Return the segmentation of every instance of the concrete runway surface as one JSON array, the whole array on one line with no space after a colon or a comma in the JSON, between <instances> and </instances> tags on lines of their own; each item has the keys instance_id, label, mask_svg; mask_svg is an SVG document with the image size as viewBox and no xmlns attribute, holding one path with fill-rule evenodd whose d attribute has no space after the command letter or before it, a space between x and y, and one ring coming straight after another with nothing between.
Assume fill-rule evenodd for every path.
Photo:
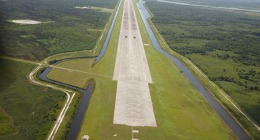
<instances>
[{"instance_id":1,"label":"concrete runway surface","mask_svg":"<svg viewBox=\"0 0 260 140\"><path fill-rule=\"evenodd\" d=\"M122 23L121 26L118 46L116 62L114 71L113 80L118 80L115 108L113 124L123 124L131 126L149 126L156 127L156 122L153 109L148 83L152 83L152 80L148 64L143 45L139 28L137 22L135 13L133 7L132 0L125 0Z\"/></svg>"}]
</instances>

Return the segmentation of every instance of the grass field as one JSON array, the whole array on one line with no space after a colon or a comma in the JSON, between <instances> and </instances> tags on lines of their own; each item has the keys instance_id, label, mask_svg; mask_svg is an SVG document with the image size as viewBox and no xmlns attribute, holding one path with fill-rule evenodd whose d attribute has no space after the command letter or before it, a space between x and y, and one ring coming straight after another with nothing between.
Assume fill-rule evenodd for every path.
<instances>
[{"instance_id":1,"label":"grass field","mask_svg":"<svg viewBox=\"0 0 260 140\"><path fill-rule=\"evenodd\" d=\"M259 96L258 91L253 90L249 91L248 87L243 87L236 85L239 83L233 83L235 78L235 81L241 80L247 84L254 84L256 83L246 82L241 79L238 74L238 69L246 69L245 74L252 69L259 69L259 67L241 64L241 62L235 62L229 58L225 60L223 56L229 55L232 59L240 55L235 53L231 51L216 50L208 52L204 55L194 53L185 55L186 57L184 57L175 52L171 50L167 43L167 38L165 34L160 35L159 31L156 28L152 22L150 21L152 27L154 32L156 32L156 35L159 40L160 45L167 51L173 55L181 60L197 77L205 86L208 90L212 92L222 103L236 118L239 122L243 124L243 126L251 136L254 139L259 139L260 134L258 129L234 107L234 104L239 107L243 107L242 111L246 111L252 115L257 119L259 115L258 107L259 103ZM224 81L215 81L215 83L211 82L213 76L218 77L236 77L231 81L228 82ZM207 76L204 74L186 58L187 57L194 61L193 62L209 76ZM199 44L189 44L196 49ZM180 43L174 43L177 47L181 48ZM185 30L185 28L179 28L179 30ZM255 78L258 78L257 74L254 74ZM199 43L200 40L201 39L196 39ZM201 45L198 49L203 48ZM166 24L161 26L166 27ZM228 96L229 94L232 98L232 99ZM188 39L189 41L194 39ZM253 15L255 16L259 14ZM218 85L214 84L217 83ZM221 88L217 87L220 86ZM235 103L238 102L239 104ZM228 93L228 95L225 94Z\"/></svg>"},{"instance_id":2,"label":"grass field","mask_svg":"<svg viewBox=\"0 0 260 140\"><path fill-rule=\"evenodd\" d=\"M0 139L4 140L17 139L23 139L27 140L32 139L45 139L48 133L57 117L60 110L63 105L64 100L66 96L63 93L47 88L36 86L28 82L26 75L36 66L29 63L23 63L16 61L4 59L1 58L0 64L2 66L0 71L1 73L0 77L1 81L0 96L0 113L1 119L0 124Z\"/></svg>"},{"instance_id":3,"label":"grass field","mask_svg":"<svg viewBox=\"0 0 260 140\"><path fill-rule=\"evenodd\" d=\"M77 59L66 61L56 65L54 65L58 67L56 68L55 67L50 71L52 72L48 73L47 77L56 81L62 81L62 82L67 84L72 85L83 88L83 87L85 88L86 87L86 83L89 78L95 77L94 73L92 72L92 63L94 62L95 58L90 58L88 59ZM66 70L60 68L66 68L68 69ZM77 71L72 71L74 70L79 70ZM83 73L85 72L90 72L88 73ZM89 73L93 73L94 74L91 74Z\"/></svg>"},{"instance_id":4,"label":"grass field","mask_svg":"<svg viewBox=\"0 0 260 140\"><path fill-rule=\"evenodd\" d=\"M148 129L144 134L140 136L140 139L145 138L151 139L155 137L159 139L200 139L232 139L234 138L230 131L205 101L194 87L189 83L185 77L173 63L172 61L158 52L152 48L151 43L145 30L144 25L139 23L139 26L141 31L144 44L150 44L150 47L146 47L146 52L154 84L150 85L151 94L158 126L161 129ZM139 16L139 22L142 19ZM201 116L195 118L193 116ZM168 133L171 132L171 135Z\"/></svg>"},{"instance_id":5,"label":"grass field","mask_svg":"<svg viewBox=\"0 0 260 140\"><path fill-rule=\"evenodd\" d=\"M14 125L13 126L13 121L12 117L7 114L1 107L0 110L0 135L7 135L16 133L17 131Z\"/></svg>"},{"instance_id":6,"label":"grass field","mask_svg":"<svg viewBox=\"0 0 260 140\"><path fill-rule=\"evenodd\" d=\"M153 80L154 83L149 85L158 127L154 128L150 127L134 127L133 129L139 130L139 134L135 134L133 138L144 139L235 139L232 133L204 100L194 87L187 81L185 77L169 59L158 52L153 48L145 30L144 26L141 22L140 16L138 14L139 25L144 43L145 44L149 44L149 46L145 48ZM59 78L58 73L62 73L69 77L61 81L73 81L73 79L71 78L82 79L82 82L75 82L71 84L84 86L85 82L84 79L94 78L96 82L96 86L90 102L89 107L78 138L79 139L85 134L89 135L91 139L131 139L131 129L133 128L123 125L113 125L114 108L116 93L116 82L111 80L113 75L118 39L120 28L122 12L122 7L120 13L115 25L107 51L104 57L101 61L91 68L91 60L85 59L70 60L59 64L59 66L82 71L93 72L111 77L111 79L100 76L96 76L88 74L81 77L76 75L75 72L69 72L65 70L55 69L49 74L53 73L53 75L48 78Z\"/></svg>"}]
</instances>

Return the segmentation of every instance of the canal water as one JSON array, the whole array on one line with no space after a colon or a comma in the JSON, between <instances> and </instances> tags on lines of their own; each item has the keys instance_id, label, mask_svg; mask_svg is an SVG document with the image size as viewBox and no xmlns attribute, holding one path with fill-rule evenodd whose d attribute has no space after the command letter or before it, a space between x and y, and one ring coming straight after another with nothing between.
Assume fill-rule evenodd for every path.
<instances>
[{"instance_id":1,"label":"canal water","mask_svg":"<svg viewBox=\"0 0 260 140\"><path fill-rule=\"evenodd\" d=\"M137 6L141 15L143 21L147 31L152 43L154 48L172 60L179 69L187 77L190 82L199 92L204 98L207 102L216 112L219 116L229 127L237 137L238 139L243 140L250 140L249 136L247 134L235 120L224 108L213 96L199 81L188 69L182 62L162 49L159 44L147 20L150 16L150 15L144 6L145 1L140 0L137 4Z\"/></svg>"},{"instance_id":2,"label":"canal water","mask_svg":"<svg viewBox=\"0 0 260 140\"><path fill-rule=\"evenodd\" d=\"M78 134L80 131L81 126L83 122L86 111L88 107L88 106L91 96L93 86L91 85L89 85L86 90L84 90L82 99L80 105L73 121L72 122L69 132L66 139L69 140L74 140L76 139Z\"/></svg>"},{"instance_id":3,"label":"canal water","mask_svg":"<svg viewBox=\"0 0 260 140\"><path fill-rule=\"evenodd\" d=\"M96 58L95 62L98 62L104 55L106 50L111 36L114 26L118 13L121 5L122 0L120 0L119 4L114 17L111 25L107 36L103 45L100 53Z\"/></svg>"},{"instance_id":4,"label":"canal water","mask_svg":"<svg viewBox=\"0 0 260 140\"><path fill-rule=\"evenodd\" d=\"M81 124L83 123L83 119L85 115L85 113L88 107L88 104L90 100L92 93L92 91L93 85L89 84L87 88L88 89L85 89L81 88L66 84L52 80L47 78L46 75L50 72L51 68L46 68L39 76L40 79L54 84L70 88L71 89L81 92L83 95L82 99L74 119L73 120L71 124L69 132L67 136L67 140L75 140L77 137L79 130L80 132ZM55 64L59 63L61 62L57 62Z\"/></svg>"},{"instance_id":5,"label":"canal water","mask_svg":"<svg viewBox=\"0 0 260 140\"><path fill-rule=\"evenodd\" d=\"M92 93L93 85L88 85L87 89L85 89L70 85L56 81L49 79L46 76L51 70L53 68L49 67L47 68L45 68L43 72L39 75L39 78L44 81L45 81L58 85L62 86L78 91L82 93L83 95L80 105L70 127L70 128L69 132L67 136L67 140L76 140L77 137L84 119L85 113L87 110L88 106ZM104 55L114 26L122 0L120 0L118 7L115 14L111 25L105 41L103 45L100 53L96 58L95 62L98 62ZM66 59L58 61L51 65L56 65L59 63L69 60L74 59L79 59L77 58L69 58L71 59Z\"/></svg>"}]
</instances>

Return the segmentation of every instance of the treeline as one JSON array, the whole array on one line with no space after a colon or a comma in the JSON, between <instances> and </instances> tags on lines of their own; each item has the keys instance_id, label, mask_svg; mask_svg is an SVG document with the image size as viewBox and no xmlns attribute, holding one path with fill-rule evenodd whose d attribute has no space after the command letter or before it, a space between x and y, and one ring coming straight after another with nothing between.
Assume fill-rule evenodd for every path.
<instances>
[{"instance_id":1,"label":"treeline","mask_svg":"<svg viewBox=\"0 0 260 140\"><path fill-rule=\"evenodd\" d=\"M230 11L188 6L178 5L149 1L146 4L154 16L151 20L155 25L159 32L165 39L165 40L171 49L185 56L190 59L214 82L225 91L247 111L247 113L259 123L260 121L259 116L260 108L259 104L260 78L260 14L254 13L255 14L238 11Z\"/></svg>"},{"instance_id":2,"label":"treeline","mask_svg":"<svg viewBox=\"0 0 260 140\"><path fill-rule=\"evenodd\" d=\"M260 67L260 16L251 16L240 13L231 12L201 8L169 4L154 2L148 2L147 5L154 15L155 16L151 19L156 26L161 34L165 37L166 41L173 50L183 55L195 54L206 55L210 52L214 52L216 50L225 51L234 53L234 55L224 54L218 54L214 57L221 60L226 60L231 59L237 63L241 63L246 66L253 66ZM239 79L248 80L256 84L254 85L248 86L239 80L235 81L233 77L223 77L223 76L211 78L214 81L226 81L235 83L240 86L244 86L248 89L253 90L258 90L259 88L260 72L253 70L246 72L240 69L237 72ZM190 40L206 40L206 43L202 45L194 43ZM203 71L207 73L207 70Z\"/></svg>"},{"instance_id":3,"label":"treeline","mask_svg":"<svg viewBox=\"0 0 260 140\"><path fill-rule=\"evenodd\" d=\"M213 6L226 7L231 7L242 8L257 9L259 8L259 4L260 4L259 0L181 0L181 2L186 3L196 4L205 5ZM179 0L167 0L170 1L175 1L175 2Z\"/></svg>"},{"instance_id":4,"label":"treeline","mask_svg":"<svg viewBox=\"0 0 260 140\"><path fill-rule=\"evenodd\" d=\"M198 53L205 54L206 52L216 50L231 51L237 54L241 55L234 59L248 65L255 65L260 66L259 55L260 57L260 17L254 16L250 16L243 14L238 14L231 12L222 11L218 10L213 10L201 8L195 8L187 6L178 6L178 5L150 2L146 4L151 10L155 16L152 20L158 28L159 32L165 37L167 42L171 48L180 53L184 55L187 54ZM189 39L200 39L210 41L203 46L194 47L194 44L189 44ZM181 48L175 45L175 43L184 43L188 44L185 47Z\"/></svg>"},{"instance_id":5,"label":"treeline","mask_svg":"<svg viewBox=\"0 0 260 140\"><path fill-rule=\"evenodd\" d=\"M74 8L77 6L87 6L92 5L104 7L108 8L106 4L112 3L115 7L117 0L113 0L107 2L103 0L92 1L66 0L57 1L53 0L39 0L33 1L29 0L25 0L17 1L12 0L4 2L1 1L2 5L0 6L1 10L1 20L20 19L29 19L49 21L53 21L62 24L66 26L71 26L79 23L83 24L87 24L97 28L102 28L104 25L104 21L106 21L109 14L105 13L99 12L95 10L86 9L82 10ZM104 4L98 4L102 2Z\"/></svg>"},{"instance_id":6,"label":"treeline","mask_svg":"<svg viewBox=\"0 0 260 140\"><path fill-rule=\"evenodd\" d=\"M87 30L90 29L103 29L109 18L112 13L99 12L98 10L86 9L76 9L75 6L95 6L109 8L114 8L119 0L112 0L108 1L104 0L58 0L60 1L52 0L20 0L22 1L14 0L9 1L0 1L0 8L1 12L0 21L1 26L0 30L1 44L0 55L5 55L27 59L32 60L41 60L47 56L59 53L72 51L87 50L94 48L101 32ZM28 19L41 21L46 23L31 25L23 25L12 23L9 21L18 19Z\"/></svg>"},{"instance_id":7,"label":"treeline","mask_svg":"<svg viewBox=\"0 0 260 140\"><path fill-rule=\"evenodd\" d=\"M206 52L217 50L229 51L233 52L239 55L233 60L240 61L247 65L253 65L260 66L260 60L260 17L246 15L242 13L229 12L225 11L185 6L181 6L172 4L167 4L154 2L150 2L146 4L151 10L155 16L152 20L157 27L160 33L165 37L167 42L171 48L180 53L184 55L189 54L195 53L206 54ZM189 39L197 39L206 40L209 42L204 45L198 47L194 47L194 44L189 44ZM176 43L186 43L186 46L181 47L176 46ZM175 27L172 29L170 28Z\"/></svg>"}]
</instances>

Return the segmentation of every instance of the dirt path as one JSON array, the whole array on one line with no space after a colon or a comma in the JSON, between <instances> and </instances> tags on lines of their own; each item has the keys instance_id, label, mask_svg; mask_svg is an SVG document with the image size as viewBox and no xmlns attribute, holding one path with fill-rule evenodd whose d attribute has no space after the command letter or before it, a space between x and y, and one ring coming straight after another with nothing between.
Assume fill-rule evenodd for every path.
<instances>
[{"instance_id":1,"label":"dirt path","mask_svg":"<svg viewBox=\"0 0 260 140\"><path fill-rule=\"evenodd\" d=\"M35 80L34 77L33 77L36 72L41 68L41 64L39 64L39 66L34 69L29 75L29 78L31 82L37 85L49 87L54 89L59 90L63 92L67 95L67 99L66 102L63 107L62 110L59 115L56 122L55 123L47 139L47 140L51 140L55 138L54 137L59 127L62 122L67 111L71 103L73 98L74 98L75 93L72 91L60 88L57 87L49 84L43 83L40 82ZM72 97L70 94L68 93L72 93Z\"/></svg>"}]
</instances>

